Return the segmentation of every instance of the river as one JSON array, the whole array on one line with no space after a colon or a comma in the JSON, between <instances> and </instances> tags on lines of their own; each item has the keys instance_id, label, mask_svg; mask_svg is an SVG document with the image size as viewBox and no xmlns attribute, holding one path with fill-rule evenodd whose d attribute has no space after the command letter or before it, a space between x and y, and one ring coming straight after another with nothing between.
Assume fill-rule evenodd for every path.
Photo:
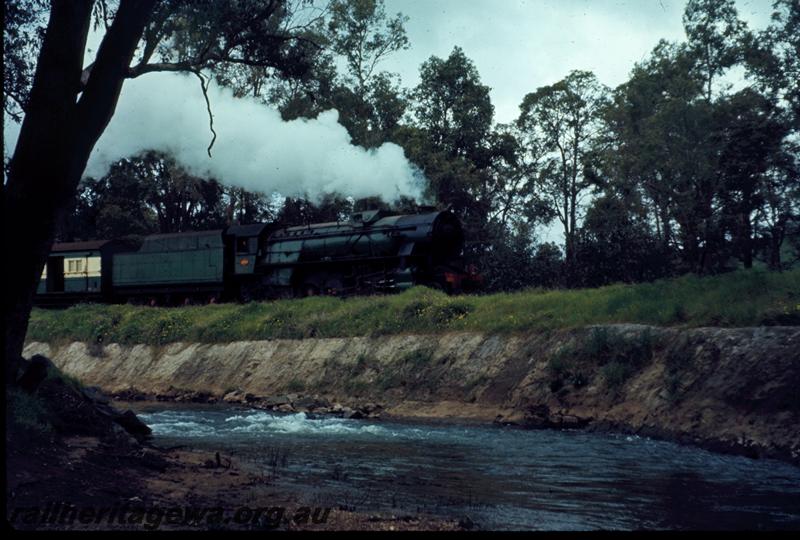
<instances>
[{"instance_id":1,"label":"river","mask_svg":"<svg viewBox=\"0 0 800 540\"><path fill-rule=\"evenodd\" d=\"M220 452L263 469L274 483L319 504L400 515L422 513L453 519L468 518L480 528L516 530L667 529L800 529L800 469L782 462L716 454L701 449L632 436L575 431L525 430L506 427L354 420L300 414L283 414L225 406L179 406L161 404L143 409L140 416L153 430L155 444L165 446L183 445Z\"/></svg>"}]
</instances>

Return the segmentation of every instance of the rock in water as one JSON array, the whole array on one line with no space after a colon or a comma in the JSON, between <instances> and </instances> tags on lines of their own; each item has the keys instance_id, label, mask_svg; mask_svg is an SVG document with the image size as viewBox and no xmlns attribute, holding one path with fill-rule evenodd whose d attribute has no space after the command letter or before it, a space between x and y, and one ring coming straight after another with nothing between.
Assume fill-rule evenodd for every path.
<instances>
[{"instance_id":1,"label":"rock in water","mask_svg":"<svg viewBox=\"0 0 800 540\"><path fill-rule=\"evenodd\" d=\"M122 427L129 433L138 439L142 439L148 437L152 432L151 428L145 424L138 418L134 412L130 410L127 410L113 420Z\"/></svg>"}]
</instances>

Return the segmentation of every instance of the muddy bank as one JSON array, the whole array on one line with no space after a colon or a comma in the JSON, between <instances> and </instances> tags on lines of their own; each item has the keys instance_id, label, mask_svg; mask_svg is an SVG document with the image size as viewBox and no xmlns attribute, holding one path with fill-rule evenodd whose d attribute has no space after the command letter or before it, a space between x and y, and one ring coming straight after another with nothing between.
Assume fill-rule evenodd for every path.
<instances>
[{"instance_id":1,"label":"muddy bank","mask_svg":"<svg viewBox=\"0 0 800 540\"><path fill-rule=\"evenodd\" d=\"M161 347L145 346L28 343L25 356L41 353L50 357L63 371L105 391L129 398L243 402L278 410L313 410L360 415L386 415L440 419L453 418L516 424L532 428L575 427L631 432L703 446L714 450L800 462L800 327L782 327L674 329L631 325L613 325L526 335L488 335L473 333L237 342L226 344L172 344Z\"/></svg>"},{"instance_id":2,"label":"muddy bank","mask_svg":"<svg viewBox=\"0 0 800 540\"><path fill-rule=\"evenodd\" d=\"M268 472L220 447L202 450L183 447L166 448L153 445L147 436L133 437L142 433L127 422L118 423L107 398L95 390L79 387L52 372L29 391L20 386L7 387L6 446L6 521L11 528L26 530L201 530L228 529L266 531L273 530L456 530L471 527L470 521L435 518L423 513L367 512L364 506L346 505L332 498L310 498L297 490L280 487L276 482L285 472L285 462ZM45 423L31 425L33 403L37 403Z\"/></svg>"},{"instance_id":3,"label":"muddy bank","mask_svg":"<svg viewBox=\"0 0 800 540\"><path fill-rule=\"evenodd\" d=\"M234 457L189 449L158 449L101 436L78 436L72 435L20 448L11 446L7 457L8 479L6 487L7 521L12 528L24 530L234 530L259 531L284 530L462 530L470 527L470 523L432 517L422 514L415 515L367 512L362 508L344 507L337 500L310 500L275 486L273 479Z\"/></svg>"}]
</instances>

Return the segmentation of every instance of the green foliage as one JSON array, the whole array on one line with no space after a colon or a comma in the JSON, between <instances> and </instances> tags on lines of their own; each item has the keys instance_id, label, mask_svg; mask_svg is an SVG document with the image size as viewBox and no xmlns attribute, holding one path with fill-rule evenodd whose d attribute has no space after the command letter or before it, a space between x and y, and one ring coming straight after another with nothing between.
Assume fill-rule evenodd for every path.
<instances>
[{"instance_id":1,"label":"green foliage","mask_svg":"<svg viewBox=\"0 0 800 540\"><path fill-rule=\"evenodd\" d=\"M417 370L431 364L433 354L432 350L416 349L404 355L400 361L412 370Z\"/></svg>"},{"instance_id":2,"label":"green foliage","mask_svg":"<svg viewBox=\"0 0 800 540\"><path fill-rule=\"evenodd\" d=\"M668 255L650 230L646 214L638 200L626 200L617 195L604 195L593 200L587 210L584 222L577 235L575 254L576 267L573 271L573 279L585 286L594 287L616 282L641 282L663 277L669 270Z\"/></svg>"},{"instance_id":3,"label":"green foliage","mask_svg":"<svg viewBox=\"0 0 800 540\"><path fill-rule=\"evenodd\" d=\"M359 373L364 371L373 361L365 354L360 354L356 360L356 362L352 369L352 373Z\"/></svg>"},{"instance_id":4,"label":"green foliage","mask_svg":"<svg viewBox=\"0 0 800 540\"><path fill-rule=\"evenodd\" d=\"M403 370L392 366L388 366L380 370L376 379L375 384L378 390L382 392L401 386L405 381L406 378Z\"/></svg>"},{"instance_id":5,"label":"green foliage","mask_svg":"<svg viewBox=\"0 0 800 540\"><path fill-rule=\"evenodd\" d=\"M91 343L102 337L102 342L164 344L178 341L215 343L247 340L316 337L339 337L452 331L509 332L541 331L598 324L621 323L694 326L749 326L775 322L776 313L783 314L780 320L792 325L800 311L800 273L800 269L785 272L743 271L705 278L690 276L635 285L614 285L593 289L544 291L538 290L480 296L452 296L422 287L415 287L398 295L347 298L315 297L294 300L164 308L123 305L80 305L64 310L33 310L27 339L38 341L76 340ZM652 345L645 342L620 343L615 335L598 331L587 346L597 355L609 355L613 349L630 358L645 356ZM104 321L99 331L97 321Z\"/></svg>"},{"instance_id":6,"label":"green foliage","mask_svg":"<svg viewBox=\"0 0 800 540\"><path fill-rule=\"evenodd\" d=\"M431 378L419 379L419 374L432 365L433 355L433 350L427 349L414 349L402 355L397 361L382 365L379 369L375 383L380 392L406 385L415 391L423 391L431 388L432 382Z\"/></svg>"},{"instance_id":7,"label":"green foliage","mask_svg":"<svg viewBox=\"0 0 800 540\"><path fill-rule=\"evenodd\" d=\"M525 96L520 106L520 115L516 121L525 152L533 162L542 162L541 170L536 180L541 199L551 215L558 217L564 228L566 260L567 270L571 272L574 267L574 260L579 202L583 195L591 186L590 179L586 178L586 171L589 167L594 141L592 133L598 130L600 123L600 111L607 98L608 89L601 84L592 72L575 70L570 72L564 79L552 85L541 87Z\"/></svg>"},{"instance_id":8,"label":"green foliage","mask_svg":"<svg viewBox=\"0 0 800 540\"><path fill-rule=\"evenodd\" d=\"M594 359L601 366L601 375L609 388L617 389L632 375L652 358L653 352L652 337L648 329L632 338L626 337L619 333L613 332L606 328L598 328L592 332L584 352L588 356Z\"/></svg>"},{"instance_id":9,"label":"green foliage","mask_svg":"<svg viewBox=\"0 0 800 540\"><path fill-rule=\"evenodd\" d=\"M687 271L705 273L762 263L778 270L795 259L798 209L797 115L800 92L796 83L799 16L796 0L775 0L771 26L756 34L748 31L732 0L690 0L682 17L687 39L684 43L661 42L611 95L590 72L571 70L557 83L531 90L520 104L521 115L513 126L495 125L489 90L472 60L458 46L445 58L432 56L420 66L420 84L410 93L395 74L378 71L383 59L409 46L405 15L387 15L383 0L335 0L319 11L299 2L221 0L211 5L162 1L148 17L139 50L148 52L131 73L138 76L154 50L169 70L211 70L218 83L279 106L285 118L311 117L328 108L336 108L354 143L372 148L389 141L402 145L409 159L426 172L425 192L438 206L450 205L464 222L468 238L467 261L481 263L491 290L515 290L530 286L593 286L616 282L636 282ZM191 176L168 155L149 152L116 162L104 179L85 181L72 218L60 235L64 239L221 227L230 222L272 221L277 212L263 196ZM40 1L8 2L4 42L6 110L15 117L27 101L47 8ZM321 203L287 199L277 219L282 223L306 223L340 215L353 205L344 194L321 194ZM557 215L564 226L566 266L552 249L533 246L532 224L552 221ZM324 335L331 329L325 321L290 322L262 328L258 334L285 337ZM736 94L720 83L726 71L744 67L750 87ZM208 329L208 339L225 339L240 322L232 318ZM592 189L602 192L581 226L581 197ZM151 338L163 341L177 339L166 320ZM417 320L459 324L458 315L438 321L433 313ZM97 331L96 342L115 332L113 323ZM397 332L394 323L384 321L374 333ZM691 324L692 315L675 305L675 313ZM776 311L772 319L778 324L787 318Z\"/></svg>"},{"instance_id":10,"label":"green foliage","mask_svg":"<svg viewBox=\"0 0 800 540\"><path fill-rule=\"evenodd\" d=\"M557 377L561 377L566 373L568 373L571 368L570 358L576 355L575 348L570 346L562 346L548 359L548 369Z\"/></svg>"},{"instance_id":11,"label":"green foliage","mask_svg":"<svg viewBox=\"0 0 800 540\"><path fill-rule=\"evenodd\" d=\"M351 84L355 87L358 93L362 96L366 93L366 88L378 63L393 52L408 48L409 44L404 25L409 19L399 13L393 18L387 18L382 0L334 0L330 7L332 16L328 25L333 49L346 59Z\"/></svg>"},{"instance_id":12,"label":"green foliage","mask_svg":"<svg viewBox=\"0 0 800 540\"><path fill-rule=\"evenodd\" d=\"M462 320L474 309L472 305L466 302L453 301L441 305L433 306L431 313L431 319L439 325L447 325L455 321Z\"/></svg>"},{"instance_id":13,"label":"green foliage","mask_svg":"<svg viewBox=\"0 0 800 540\"><path fill-rule=\"evenodd\" d=\"M617 330L603 327L593 329L585 340L560 347L548 359L548 369L552 375L549 385L552 392L559 392L567 383L576 388L584 387L589 381L585 371L596 365L600 365L600 374L608 387L616 390L633 374L652 358L654 345L651 333L647 330L630 337Z\"/></svg>"},{"instance_id":14,"label":"green foliage","mask_svg":"<svg viewBox=\"0 0 800 540\"><path fill-rule=\"evenodd\" d=\"M601 374L608 387L615 390L622 386L627 379L635 372L632 366L622 361L614 360L601 368Z\"/></svg>"},{"instance_id":15,"label":"green foliage","mask_svg":"<svg viewBox=\"0 0 800 540\"><path fill-rule=\"evenodd\" d=\"M608 363L619 362L625 365L639 366L651 358L653 349L652 338L650 331L646 330L632 339L626 337L619 333L608 328L602 327L593 330L583 350L583 354L592 358L602 365Z\"/></svg>"},{"instance_id":16,"label":"green foliage","mask_svg":"<svg viewBox=\"0 0 800 540\"><path fill-rule=\"evenodd\" d=\"M580 388L588 384L589 378L585 375L583 366L593 362L585 346L581 347L574 344L569 344L561 347L554 352L548 360L547 368L551 374L551 378L549 384L551 391L557 392L567 384L571 385L575 388Z\"/></svg>"}]
</instances>

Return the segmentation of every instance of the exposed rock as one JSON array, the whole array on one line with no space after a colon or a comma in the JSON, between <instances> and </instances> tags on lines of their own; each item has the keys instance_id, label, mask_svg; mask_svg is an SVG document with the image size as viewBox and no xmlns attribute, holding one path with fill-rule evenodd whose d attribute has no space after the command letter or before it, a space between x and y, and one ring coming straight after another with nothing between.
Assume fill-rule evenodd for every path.
<instances>
[{"instance_id":1,"label":"exposed rock","mask_svg":"<svg viewBox=\"0 0 800 540\"><path fill-rule=\"evenodd\" d=\"M246 399L246 395L242 392L238 390L233 391L229 392L223 396L222 401L229 403L243 403Z\"/></svg>"},{"instance_id":2,"label":"exposed rock","mask_svg":"<svg viewBox=\"0 0 800 540\"><path fill-rule=\"evenodd\" d=\"M110 404L110 399L102 393L102 391L97 387L86 387L82 388L83 395L88 399L97 404Z\"/></svg>"},{"instance_id":3,"label":"exposed rock","mask_svg":"<svg viewBox=\"0 0 800 540\"><path fill-rule=\"evenodd\" d=\"M266 397L261 400L261 404L267 407L273 408L274 407L278 407L285 404L290 404L291 402L288 396L283 395L274 396Z\"/></svg>"},{"instance_id":4,"label":"exposed rock","mask_svg":"<svg viewBox=\"0 0 800 540\"><path fill-rule=\"evenodd\" d=\"M561 415L561 425L565 428L578 428L582 427L587 424L591 420L584 418L580 418L574 415Z\"/></svg>"},{"instance_id":5,"label":"exposed rock","mask_svg":"<svg viewBox=\"0 0 800 540\"><path fill-rule=\"evenodd\" d=\"M131 410L121 412L110 405L110 400L98 387L78 387L60 377L51 377L40 380L36 389L37 396L49 404L49 410L53 412L50 421L59 433L69 435L115 436L118 426L139 441L150 435L151 431ZM31 366L52 366L47 358L40 356L32 360ZM32 376L28 381L33 381Z\"/></svg>"},{"instance_id":6,"label":"exposed rock","mask_svg":"<svg viewBox=\"0 0 800 540\"><path fill-rule=\"evenodd\" d=\"M382 406L376 403L371 402L364 405L359 408L363 413L368 414L379 413L383 410Z\"/></svg>"},{"instance_id":7,"label":"exposed rock","mask_svg":"<svg viewBox=\"0 0 800 540\"><path fill-rule=\"evenodd\" d=\"M329 402L327 400L318 398L318 397L305 396L299 398L291 403L297 409L305 409L309 411L314 411L329 406Z\"/></svg>"},{"instance_id":8,"label":"exposed rock","mask_svg":"<svg viewBox=\"0 0 800 540\"><path fill-rule=\"evenodd\" d=\"M539 405L529 406L528 408L523 414L522 424L526 427L531 428L547 428L552 427L552 423L550 419L550 411L548 406L543 404L537 404Z\"/></svg>"},{"instance_id":9,"label":"exposed rock","mask_svg":"<svg viewBox=\"0 0 800 540\"><path fill-rule=\"evenodd\" d=\"M134 412L130 410L125 411L113 420L128 432L128 433L141 440L151 435L152 431L150 427L145 424L138 418Z\"/></svg>"},{"instance_id":10,"label":"exposed rock","mask_svg":"<svg viewBox=\"0 0 800 540\"><path fill-rule=\"evenodd\" d=\"M524 424L525 420L525 414L519 411L515 411L511 413L506 415L498 414L495 418L493 422L497 424L506 425L520 425Z\"/></svg>"},{"instance_id":11,"label":"exposed rock","mask_svg":"<svg viewBox=\"0 0 800 540\"><path fill-rule=\"evenodd\" d=\"M800 384L800 327L716 328L663 328L627 324L556 330L538 333L493 335L459 332L430 335L390 335L367 337L291 340L285 339L218 344L184 343L161 347L106 344L104 359L90 355L85 344L52 345L36 343L26 345L25 356L46 352L64 372L79 375L84 382L115 393L136 386L161 399L187 399L186 394L230 388L255 396L270 396L277 389L292 388L293 381L302 380L310 392L325 393L325 398L340 401L327 406L316 396L309 398L294 394L253 400L250 405L288 412L303 410L369 418L378 415L466 418L538 428L586 428L653 432L657 436L711 447L715 445L748 454L781 457L800 462L800 408L797 389ZM565 356L557 374L551 361L560 350L586 350L598 330L613 338L607 344L629 344L620 360L633 362L609 379L610 356ZM403 360L415 351L423 351L434 359L403 375L410 384L385 387L386 377L408 364ZM375 366L354 377L347 360L367 354ZM551 391L553 381L562 381L556 392ZM630 357L630 352L645 351L641 357ZM379 400L386 411L372 405ZM352 407L357 398L365 405Z\"/></svg>"}]
</instances>

